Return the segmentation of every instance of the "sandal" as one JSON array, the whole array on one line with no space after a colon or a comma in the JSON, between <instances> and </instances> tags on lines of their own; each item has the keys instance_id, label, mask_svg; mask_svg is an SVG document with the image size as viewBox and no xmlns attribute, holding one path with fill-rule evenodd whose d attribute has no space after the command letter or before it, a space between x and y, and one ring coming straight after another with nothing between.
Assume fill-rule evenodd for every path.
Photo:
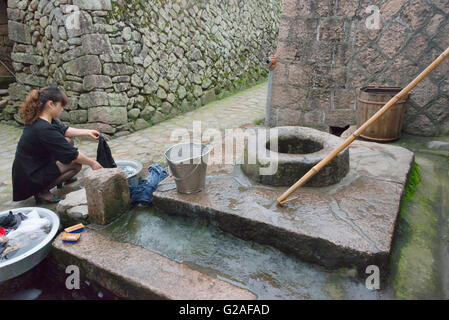
<instances>
[{"instance_id":1,"label":"sandal","mask_svg":"<svg viewBox=\"0 0 449 320\"><path fill-rule=\"evenodd\" d=\"M50 200L48 200L41 198L37 195L34 195L34 197L36 204L54 204L60 202L60 201L65 199L65 197L60 197L56 195L52 194L52 196Z\"/></svg>"},{"instance_id":2,"label":"sandal","mask_svg":"<svg viewBox=\"0 0 449 320\"><path fill-rule=\"evenodd\" d=\"M75 177L73 177L68 180L62 183L57 185L57 189L62 189L64 185L65 186L71 184L77 181L78 179Z\"/></svg>"}]
</instances>

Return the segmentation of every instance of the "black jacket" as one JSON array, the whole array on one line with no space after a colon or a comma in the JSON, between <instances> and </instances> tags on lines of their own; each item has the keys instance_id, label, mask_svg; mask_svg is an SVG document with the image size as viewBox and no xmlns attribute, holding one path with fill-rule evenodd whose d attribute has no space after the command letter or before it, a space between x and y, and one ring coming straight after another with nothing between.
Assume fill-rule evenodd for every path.
<instances>
[{"instance_id":1,"label":"black jacket","mask_svg":"<svg viewBox=\"0 0 449 320\"><path fill-rule=\"evenodd\" d=\"M56 164L56 160L67 165L78 157L78 150L67 141L64 136L69 126L64 125L57 121L53 120L51 124L42 119L38 118L32 126L26 125L18 144L12 170L13 192L13 201L20 201L25 199L44 190L51 182L61 175L60 171Z\"/></svg>"}]
</instances>

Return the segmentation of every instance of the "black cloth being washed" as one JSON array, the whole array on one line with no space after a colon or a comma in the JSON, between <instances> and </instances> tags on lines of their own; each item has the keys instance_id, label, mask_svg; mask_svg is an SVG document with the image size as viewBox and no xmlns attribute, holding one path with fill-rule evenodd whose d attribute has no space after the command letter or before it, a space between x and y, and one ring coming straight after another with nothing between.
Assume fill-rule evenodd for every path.
<instances>
[{"instance_id":1,"label":"black cloth being washed","mask_svg":"<svg viewBox=\"0 0 449 320\"><path fill-rule=\"evenodd\" d=\"M64 164L69 164L78 157L78 150L67 141L64 136L68 126L62 124L54 119L51 124L45 120L38 118L33 125L26 125L18 144L12 170L13 192L13 201L19 201L24 200L42 191L54 180L62 174L56 164L56 160Z\"/></svg>"},{"instance_id":2,"label":"black cloth being washed","mask_svg":"<svg viewBox=\"0 0 449 320\"><path fill-rule=\"evenodd\" d=\"M9 214L0 218L0 227L5 229L9 229L8 231L12 230L16 230L20 225L22 221L27 219L28 217L24 215L24 214L20 212L14 215L12 211L9 211Z\"/></svg>"},{"instance_id":3,"label":"black cloth being washed","mask_svg":"<svg viewBox=\"0 0 449 320\"><path fill-rule=\"evenodd\" d=\"M112 156L112 154L110 149L106 141L102 135L100 135L99 140L99 142L97 150L97 162L100 163L103 168L116 168L117 166Z\"/></svg>"}]
</instances>

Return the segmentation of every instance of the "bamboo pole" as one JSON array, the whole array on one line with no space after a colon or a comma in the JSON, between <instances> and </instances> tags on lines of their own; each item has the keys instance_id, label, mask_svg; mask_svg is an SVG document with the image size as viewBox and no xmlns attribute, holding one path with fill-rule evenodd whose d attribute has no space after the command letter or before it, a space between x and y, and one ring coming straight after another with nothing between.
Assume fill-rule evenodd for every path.
<instances>
[{"instance_id":1,"label":"bamboo pole","mask_svg":"<svg viewBox=\"0 0 449 320\"><path fill-rule=\"evenodd\" d=\"M441 55L420 74L402 90L397 94L388 102L375 114L368 120L328 156L321 161L308 172L276 200L279 206L299 198L298 197L287 199L294 192L301 187L311 178L317 173L337 155L347 147L372 124L382 116L387 111L403 97L407 94L444 60L449 56L449 48L447 48Z\"/></svg>"}]
</instances>

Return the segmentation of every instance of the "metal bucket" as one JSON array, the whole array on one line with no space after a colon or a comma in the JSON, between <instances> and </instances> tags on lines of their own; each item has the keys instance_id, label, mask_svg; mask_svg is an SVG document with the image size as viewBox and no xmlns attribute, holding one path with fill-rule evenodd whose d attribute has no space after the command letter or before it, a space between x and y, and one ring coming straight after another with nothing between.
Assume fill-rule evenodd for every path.
<instances>
[{"instance_id":1,"label":"metal bucket","mask_svg":"<svg viewBox=\"0 0 449 320\"><path fill-rule=\"evenodd\" d=\"M203 190L205 186L208 157L211 150L208 146L196 143L183 143L172 146L165 153L165 154L170 170L173 173L178 193L190 194L199 192Z\"/></svg>"},{"instance_id":2,"label":"metal bucket","mask_svg":"<svg viewBox=\"0 0 449 320\"><path fill-rule=\"evenodd\" d=\"M0 263L0 283L18 276L26 272L34 267L42 261L48 254L51 248L52 241L59 229L60 223L59 217L54 212L44 208L34 207L29 207L25 208L19 208L10 210L15 214L21 212L26 215L33 210L37 210L39 216L48 218L51 224L51 229L47 236L41 242L31 249L18 256L12 258ZM0 216L7 215L9 211L0 212Z\"/></svg>"}]
</instances>

